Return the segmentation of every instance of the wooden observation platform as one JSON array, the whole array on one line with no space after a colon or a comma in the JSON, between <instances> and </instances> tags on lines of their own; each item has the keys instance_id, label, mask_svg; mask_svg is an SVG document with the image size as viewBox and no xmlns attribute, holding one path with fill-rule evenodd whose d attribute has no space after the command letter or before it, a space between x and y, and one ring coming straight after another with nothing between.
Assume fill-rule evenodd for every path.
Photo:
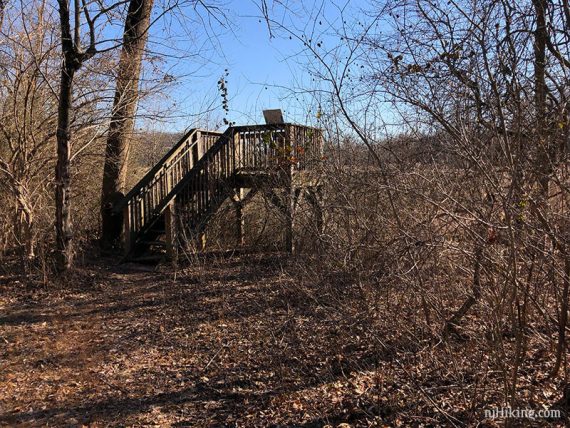
<instances>
[{"instance_id":1,"label":"wooden observation platform","mask_svg":"<svg viewBox=\"0 0 570 428\"><path fill-rule=\"evenodd\" d=\"M315 166L321 161L323 154L322 130L309 127L284 123L276 124L229 127L224 133L192 129L140 180L115 208L117 214L122 213L123 225L123 247L127 257L139 257L152 252L154 246L165 246L169 257L174 258L181 243L181 234L201 243L209 220L225 200L231 200L235 208L238 244L244 243L243 207L259 191L280 209L284 223L287 249L293 251L293 223L295 207L302 191L318 216L318 223L322 223L318 200L320 191L315 179Z\"/></svg>"}]
</instances>

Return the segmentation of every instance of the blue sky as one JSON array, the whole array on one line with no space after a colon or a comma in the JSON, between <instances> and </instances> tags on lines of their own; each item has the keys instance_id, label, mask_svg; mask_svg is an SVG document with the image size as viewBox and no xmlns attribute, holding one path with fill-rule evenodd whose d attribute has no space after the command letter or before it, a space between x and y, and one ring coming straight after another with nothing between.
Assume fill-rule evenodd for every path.
<instances>
[{"instance_id":1,"label":"blue sky","mask_svg":"<svg viewBox=\"0 0 570 428\"><path fill-rule=\"evenodd\" d=\"M263 123L262 110L268 108L282 108L286 121L299 122L310 121L312 116L316 114L316 108L307 97L293 95L291 89L308 88L312 83L302 64L307 63L302 53L302 43L281 34L271 38L266 22L262 19L258 0L229 0L223 6L231 25L224 28L212 20L206 22L197 20L195 11L190 9L183 10L183 16L166 18L152 29L149 45L149 50L163 52L166 44L170 56L162 65L162 70L176 77L175 84L171 85L159 96L141 105L142 110L148 109L149 114L158 113L168 119L163 123L145 122L146 126L178 131L194 125L198 117L202 126L216 126L224 116L217 84L218 79L228 70L227 82L230 111L227 118L239 124ZM277 6L269 14L288 28L296 27L298 31L310 31L315 22L315 16L324 17L329 24L337 18L339 8L346 7L357 9L365 5L363 0L334 3L330 1L304 1L288 0L287 9ZM195 116L205 111L210 111L205 115ZM202 19L209 18L202 12ZM201 55L191 56L199 51Z\"/></svg>"}]
</instances>

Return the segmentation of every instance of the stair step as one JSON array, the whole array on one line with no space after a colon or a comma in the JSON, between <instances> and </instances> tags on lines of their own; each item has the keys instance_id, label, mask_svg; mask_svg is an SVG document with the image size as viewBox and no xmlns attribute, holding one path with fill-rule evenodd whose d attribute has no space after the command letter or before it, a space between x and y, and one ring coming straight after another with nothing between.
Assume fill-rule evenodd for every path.
<instances>
[{"instance_id":1,"label":"stair step","mask_svg":"<svg viewBox=\"0 0 570 428\"><path fill-rule=\"evenodd\" d=\"M142 240L137 242L140 244L151 246L157 246L166 247L167 243L165 241L151 240Z\"/></svg>"},{"instance_id":2,"label":"stair step","mask_svg":"<svg viewBox=\"0 0 570 428\"><path fill-rule=\"evenodd\" d=\"M153 254L148 254L137 256L131 257L130 256L129 261L137 263L158 263L164 260L165 256L164 254L159 254L155 253Z\"/></svg>"}]
</instances>

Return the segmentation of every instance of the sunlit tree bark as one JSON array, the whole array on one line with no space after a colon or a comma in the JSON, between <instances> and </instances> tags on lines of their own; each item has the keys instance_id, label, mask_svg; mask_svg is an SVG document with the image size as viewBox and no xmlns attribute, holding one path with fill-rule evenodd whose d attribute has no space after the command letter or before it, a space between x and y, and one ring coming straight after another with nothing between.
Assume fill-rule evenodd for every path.
<instances>
[{"instance_id":1,"label":"sunlit tree bark","mask_svg":"<svg viewBox=\"0 0 570 428\"><path fill-rule=\"evenodd\" d=\"M148 32L153 4L153 0L131 0L125 25L122 50L116 84L116 89L111 120L108 133L102 188L101 204L102 230L101 243L104 248L108 247L120 237L114 234L117 229L115 223L120 220L112 213L113 204L118 193L124 191L130 145L139 94L139 83L141 68Z\"/></svg>"}]
</instances>

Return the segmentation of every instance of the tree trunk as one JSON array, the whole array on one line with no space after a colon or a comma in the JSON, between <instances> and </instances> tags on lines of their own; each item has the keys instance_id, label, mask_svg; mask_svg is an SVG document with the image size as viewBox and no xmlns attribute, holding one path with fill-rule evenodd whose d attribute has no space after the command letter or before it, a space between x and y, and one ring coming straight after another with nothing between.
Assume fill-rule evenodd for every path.
<instances>
[{"instance_id":1,"label":"tree trunk","mask_svg":"<svg viewBox=\"0 0 570 428\"><path fill-rule=\"evenodd\" d=\"M73 84L75 74L82 64L96 54L94 27L90 27L90 46L85 50L81 50L80 19L81 9L79 5L79 0L74 1L74 15L75 27L73 37L71 30L69 0L58 0L61 36L61 45L63 61L61 66L60 89L58 104L58 116L56 137L57 141L57 161L55 175L55 193L56 215L55 221L56 233L56 251L55 258L57 271L62 272L70 268L73 262L71 207L70 192L71 188L70 177L70 141L71 137L70 118L73 105Z\"/></svg>"},{"instance_id":2,"label":"tree trunk","mask_svg":"<svg viewBox=\"0 0 570 428\"><path fill-rule=\"evenodd\" d=\"M124 192L131 134L133 129L137 103L139 95L139 83L142 60L146 43L152 8L154 0L131 0L125 25L123 41L111 120L108 132L102 189L101 204L102 228L101 244L103 248L109 248L119 239L114 224L120 220L119 216L114 216L112 209L119 193Z\"/></svg>"},{"instance_id":3,"label":"tree trunk","mask_svg":"<svg viewBox=\"0 0 570 428\"><path fill-rule=\"evenodd\" d=\"M1 29L3 21L4 16L5 2L4 0L0 0L0 29Z\"/></svg>"},{"instance_id":4,"label":"tree trunk","mask_svg":"<svg viewBox=\"0 0 570 428\"><path fill-rule=\"evenodd\" d=\"M58 109L57 148L56 183L55 201L56 207L56 267L59 272L67 270L73 263L72 233L71 222L70 199L70 115L72 105L72 91L75 69L72 64L68 64L70 59L68 54L62 69L60 84L60 93Z\"/></svg>"}]
</instances>

